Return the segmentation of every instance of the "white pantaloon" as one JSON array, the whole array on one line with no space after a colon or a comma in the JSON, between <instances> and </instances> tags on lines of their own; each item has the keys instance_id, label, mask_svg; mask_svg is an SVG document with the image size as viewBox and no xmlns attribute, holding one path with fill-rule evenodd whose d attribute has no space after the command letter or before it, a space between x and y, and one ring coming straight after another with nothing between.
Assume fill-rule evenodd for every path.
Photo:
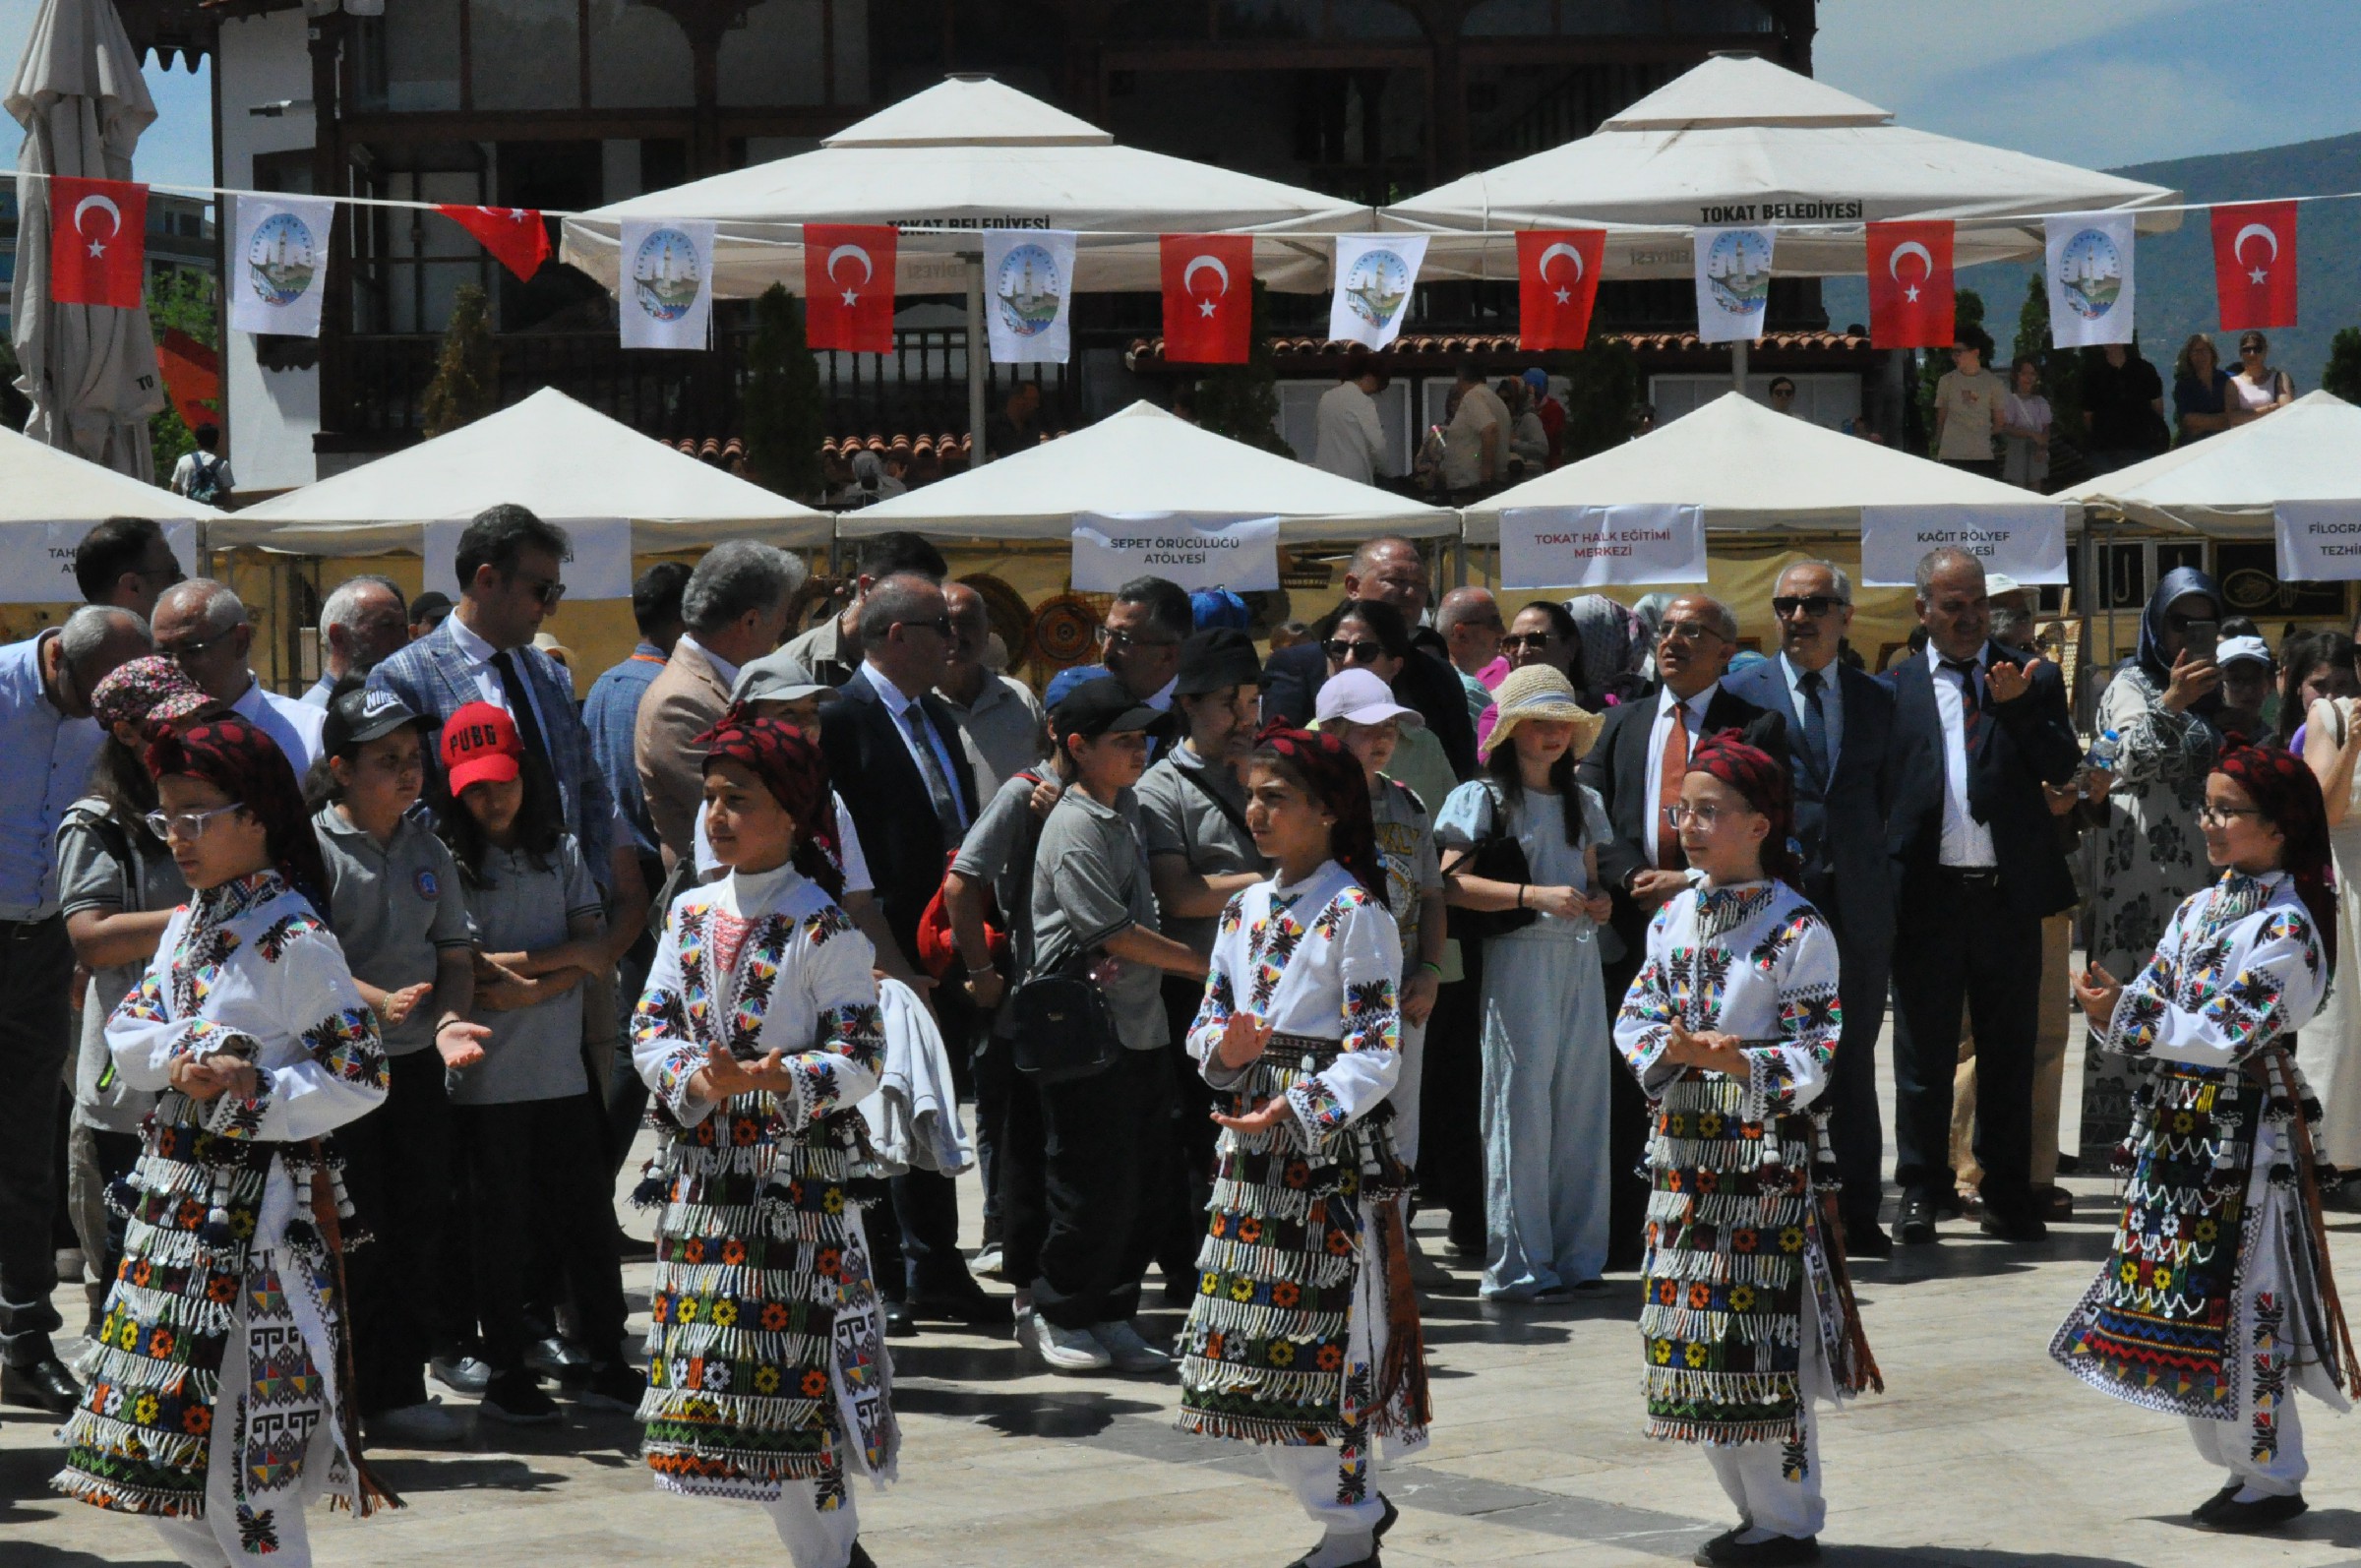
<instances>
[{"instance_id":1,"label":"white pantaloon","mask_svg":"<svg viewBox=\"0 0 2361 1568\"><path fill-rule=\"evenodd\" d=\"M1366 1546L1383 1515L1383 1503L1377 1487L1378 1462L1373 1442L1367 1452L1360 1501L1347 1501L1342 1494L1338 1449L1333 1446L1262 1444L1260 1451L1271 1473L1291 1490L1308 1517L1322 1526L1329 1539ZM1365 1548L1342 1559L1351 1562L1368 1554Z\"/></svg>"},{"instance_id":2,"label":"white pantaloon","mask_svg":"<svg viewBox=\"0 0 2361 1568\"><path fill-rule=\"evenodd\" d=\"M789 1480L782 1483L780 1497L763 1505L789 1554L793 1568L846 1568L860 1528L852 1490L829 1481ZM822 1489L836 1493L835 1507L819 1506Z\"/></svg>"},{"instance_id":3,"label":"white pantaloon","mask_svg":"<svg viewBox=\"0 0 2361 1568\"><path fill-rule=\"evenodd\" d=\"M2229 1471L2233 1478L2260 1494L2289 1496L2298 1492L2308 1473L2295 1400L2291 1389L2277 1400L2277 1445L2275 1454L2268 1460L2255 1459L2244 1423L2189 1417L2188 1425L2199 1454L2210 1463Z\"/></svg>"},{"instance_id":4,"label":"white pantaloon","mask_svg":"<svg viewBox=\"0 0 2361 1568\"><path fill-rule=\"evenodd\" d=\"M1820 1343L1817 1309L1807 1281L1802 1299L1799 1421L1802 1431L1801 1442L1702 1446L1716 1477L1748 1528L1798 1538L1817 1537L1825 1522L1826 1507L1822 1492L1814 1401L1833 1397L1833 1388Z\"/></svg>"}]
</instances>

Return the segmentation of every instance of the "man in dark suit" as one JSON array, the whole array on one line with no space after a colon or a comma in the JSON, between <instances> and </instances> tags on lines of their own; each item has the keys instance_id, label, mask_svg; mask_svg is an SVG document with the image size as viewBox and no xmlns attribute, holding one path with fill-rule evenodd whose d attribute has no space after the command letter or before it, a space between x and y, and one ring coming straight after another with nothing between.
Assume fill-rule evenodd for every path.
<instances>
[{"instance_id":1,"label":"man in dark suit","mask_svg":"<svg viewBox=\"0 0 2361 1568\"><path fill-rule=\"evenodd\" d=\"M864 596L858 622L863 664L821 710L820 743L839 795L853 817L888 929L913 973L921 973L916 935L921 916L941 882L949 853L960 843L981 806L954 715L933 691L946 663L952 630L940 584L931 576L902 572L882 578ZM970 1323L1009 1322L1007 1303L987 1297L975 1283L958 1248L955 1183L940 1174L914 1170L891 1180L905 1277L880 1281L888 1300L888 1327L907 1333L918 1315ZM966 1041L970 1032L958 990L943 987L933 995L945 1041Z\"/></svg>"},{"instance_id":2,"label":"man in dark suit","mask_svg":"<svg viewBox=\"0 0 2361 1568\"><path fill-rule=\"evenodd\" d=\"M1981 1168L1982 1229L2003 1239L2028 1242L2047 1235L2029 1192L2032 1068L2039 1000L2042 919L2076 900L2042 785L2066 783L2081 757L2058 670L1992 641L1985 573L1973 556L1946 547L1924 557L1916 573L1918 610L1928 646L1882 678L1895 695L1895 788L1889 836L1897 904L1895 955L1898 1184L1904 1196L1894 1239L1905 1244L1932 1241L1938 1211L1956 1203L1948 1142L1965 1004L1974 1029L1978 1109L1974 1153Z\"/></svg>"},{"instance_id":3,"label":"man in dark suit","mask_svg":"<svg viewBox=\"0 0 2361 1568\"><path fill-rule=\"evenodd\" d=\"M1893 785L1891 770L1893 695L1872 677L1840 661L1840 645L1853 618L1851 583L1844 572L1827 562L1805 560L1785 569L1771 601L1782 633L1779 654L1726 678L1724 691L1786 716L1805 894L1832 923L1841 950L1844 1029L1827 1092L1830 1140L1840 1176L1846 1251L1851 1256L1887 1256L1892 1246L1878 1220L1884 1143L1873 1057L1886 1007L1894 913L1887 845Z\"/></svg>"},{"instance_id":4,"label":"man in dark suit","mask_svg":"<svg viewBox=\"0 0 2361 1568\"><path fill-rule=\"evenodd\" d=\"M1646 927L1658 909L1688 885L1687 863L1664 808L1677 801L1689 758L1701 738L1732 728L1785 764L1787 741L1783 714L1727 691L1722 681L1737 645L1737 621L1727 606L1700 593L1673 599L1660 625L1656 658L1661 684L1646 696L1610 709L1598 740L1582 762L1579 777L1603 797L1612 836L1598 849L1599 875L1613 897L1612 929L1623 953L1604 966L1609 1014L1619 1005L1643 960ZM1633 1176L1647 1138L1645 1098L1628 1072L1612 1073L1610 1269L1636 1267L1642 1251L1646 1184Z\"/></svg>"},{"instance_id":5,"label":"man in dark suit","mask_svg":"<svg viewBox=\"0 0 2361 1568\"><path fill-rule=\"evenodd\" d=\"M1412 651L1392 685L1396 699L1418 711L1441 744L1456 777L1464 781L1477 772L1475 730L1467 709L1467 697L1439 634L1419 625L1429 604L1429 579L1424 561L1412 540L1382 535L1360 546L1344 575L1345 599L1375 599L1395 606L1414 630ZM1316 637L1273 654L1266 664L1262 719L1303 726L1313 720L1318 691L1329 677L1326 649Z\"/></svg>"}]
</instances>

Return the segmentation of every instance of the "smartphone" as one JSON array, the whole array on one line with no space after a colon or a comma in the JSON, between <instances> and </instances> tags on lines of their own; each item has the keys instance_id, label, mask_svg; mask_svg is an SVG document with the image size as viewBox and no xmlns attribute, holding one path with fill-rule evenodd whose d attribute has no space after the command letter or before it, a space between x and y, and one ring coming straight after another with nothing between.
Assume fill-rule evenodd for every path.
<instances>
[{"instance_id":1,"label":"smartphone","mask_svg":"<svg viewBox=\"0 0 2361 1568\"><path fill-rule=\"evenodd\" d=\"M2218 641L2218 622L2210 620L2189 622L2184 636L2184 644L2187 655L2192 661L2212 661L2216 653Z\"/></svg>"}]
</instances>

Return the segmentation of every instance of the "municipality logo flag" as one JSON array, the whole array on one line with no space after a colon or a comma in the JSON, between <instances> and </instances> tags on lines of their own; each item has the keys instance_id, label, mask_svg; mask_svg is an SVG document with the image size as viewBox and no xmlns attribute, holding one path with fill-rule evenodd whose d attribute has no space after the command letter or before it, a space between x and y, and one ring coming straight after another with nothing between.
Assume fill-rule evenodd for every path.
<instances>
[{"instance_id":1,"label":"municipality logo flag","mask_svg":"<svg viewBox=\"0 0 2361 1568\"><path fill-rule=\"evenodd\" d=\"M1072 231L1034 229L987 229L984 236L984 274L991 359L995 363L1066 363L1070 356L1070 305L1073 289L1076 236Z\"/></svg>"},{"instance_id":2,"label":"municipality logo flag","mask_svg":"<svg viewBox=\"0 0 2361 1568\"><path fill-rule=\"evenodd\" d=\"M2045 220L2048 297L2054 345L2063 348L2133 342L2134 334L2134 214L2092 212L2052 216Z\"/></svg>"},{"instance_id":3,"label":"municipality logo flag","mask_svg":"<svg viewBox=\"0 0 2361 1568\"><path fill-rule=\"evenodd\" d=\"M715 225L709 221L627 219L620 226L620 271L618 299L622 345L626 348L701 350L708 346L712 294L712 259Z\"/></svg>"},{"instance_id":4,"label":"municipality logo flag","mask_svg":"<svg viewBox=\"0 0 2361 1568\"><path fill-rule=\"evenodd\" d=\"M1357 341L1374 350L1388 347L1399 336L1427 244L1424 235L1342 235L1337 237L1335 283L1328 336L1335 341Z\"/></svg>"},{"instance_id":5,"label":"municipality logo flag","mask_svg":"<svg viewBox=\"0 0 2361 1568\"><path fill-rule=\"evenodd\" d=\"M233 198L236 220L234 243L227 259L232 275L228 282L231 328L251 333L319 337L333 201L326 198L238 196Z\"/></svg>"},{"instance_id":6,"label":"municipality logo flag","mask_svg":"<svg viewBox=\"0 0 2361 1568\"><path fill-rule=\"evenodd\" d=\"M1692 233L1700 341L1758 340L1762 335L1772 271L1775 231L1771 226L1751 227L1699 227Z\"/></svg>"}]
</instances>

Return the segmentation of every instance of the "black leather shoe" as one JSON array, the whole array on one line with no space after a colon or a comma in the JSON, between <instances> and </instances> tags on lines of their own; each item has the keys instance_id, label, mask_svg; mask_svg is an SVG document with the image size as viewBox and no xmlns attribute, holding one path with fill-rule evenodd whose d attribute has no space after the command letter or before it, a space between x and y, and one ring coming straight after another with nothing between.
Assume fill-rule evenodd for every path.
<instances>
[{"instance_id":1,"label":"black leather shoe","mask_svg":"<svg viewBox=\"0 0 2361 1568\"><path fill-rule=\"evenodd\" d=\"M857 1538L852 1547L846 1568L877 1568L874 1560Z\"/></svg>"},{"instance_id":2,"label":"black leather shoe","mask_svg":"<svg viewBox=\"0 0 2361 1568\"><path fill-rule=\"evenodd\" d=\"M1930 1244L1935 1238L1936 1204L1932 1198L1921 1195L1905 1195L1892 1234L1894 1242L1904 1245Z\"/></svg>"},{"instance_id":3,"label":"black leather shoe","mask_svg":"<svg viewBox=\"0 0 2361 1568\"><path fill-rule=\"evenodd\" d=\"M2218 1533L2248 1535L2270 1531L2291 1521L2307 1511L2308 1505L2300 1493L2263 1497L2251 1502L2238 1502L2233 1491L2231 1497L2216 1504L2211 1514L2202 1522L2202 1528Z\"/></svg>"},{"instance_id":4,"label":"black leather shoe","mask_svg":"<svg viewBox=\"0 0 2361 1568\"><path fill-rule=\"evenodd\" d=\"M1692 1556L1692 1563L1699 1568L1709 1568L1719 1560L1715 1554L1734 1541L1748 1527L1742 1523L1702 1544Z\"/></svg>"},{"instance_id":5,"label":"black leather shoe","mask_svg":"<svg viewBox=\"0 0 2361 1568\"><path fill-rule=\"evenodd\" d=\"M10 1365L0 1372L0 1402L39 1409L60 1417L70 1414L83 1398L83 1388L68 1370L53 1356L23 1365Z\"/></svg>"},{"instance_id":6,"label":"black leather shoe","mask_svg":"<svg viewBox=\"0 0 2361 1568\"><path fill-rule=\"evenodd\" d=\"M2237 1479L2233 1478L2212 1496L2192 1511L2191 1517L2194 1522L2208 1525L2223 1504L2232 1500L2244 1484Z\"/></svg>"},{"instance_id":7,"label":"black leather shoe","mask_svg":"<svg viewBox=\"0 0 2361 1568\"><path fill-rule=\"evenodd\" d=\"M1378 1497L1383 1509L1381 1518L1373 1530L1373 1540L1380 1542L1399 1520L1399 1510L1389 1497L1381 1492Z\"/></svg>"},{"instance_id":8,"label":"black leather shoe","mask_svg":"<svg viewBox=\"0 0 2361 1568\"><path fill-rule=\"evenodd\" d=\"M1844 1224L1844 1253L1847 1259L1886 1259L1892 1256L1893 1240L1872 1216L1857 1222L1847 1219Z\"/></svg>"},{"instance_id":9,"label":"black leather shoe","mask_svg":"<svg viewBox=\"0 0 2361 1568\"><path fill-rule=\"evenodd\" d=\"M2048 1235L2047 1225L2035 1214L2016 1209L1995 1209L1987 1204L1979 1220L1979 1229L1986 1235L2008 1242L2022 1244L2045 1240Z\"/></svg>"},{"instance_id":10,"label":"black leather shoe","mask_svg":"<svg viewBox=\"0 0 2361 1568\"><path fill-rule=\"evenodd\" d=\"M945 1321L974 1326L1007 1326L1014 1320L1009 1299L991 1296L978 1289L969 1293L936 1296L921 1296L908 1303L912 1318L932 1321Z\"/></svg>"},{"instance_id":11,"label":"black leather shoe","mask_svg":"<svg viewBox=\"0 0 2361 1568\"><path fill-rule=\"evenodd\" d=\"M1743 1543L1735 1533L1711 1543L1697 1554L1695 1561L1710 1568L1786 1568L1818 1561L1821 1554L1815 1537L1797 1538L1775 1536L1757 1542Z\"/></svg>"},{"instance_id":12,"label":"black leather shoe","mask_svg":"<svg viewBox=\"0 0 2361 1568\"><path fill-rule=\"evenodd\" d=\"M917 1335L916 1319L908 1302L888 1299L882 1303L883 1333L890 1338L907 1338Z\"/></svg>"}]
</instances>

